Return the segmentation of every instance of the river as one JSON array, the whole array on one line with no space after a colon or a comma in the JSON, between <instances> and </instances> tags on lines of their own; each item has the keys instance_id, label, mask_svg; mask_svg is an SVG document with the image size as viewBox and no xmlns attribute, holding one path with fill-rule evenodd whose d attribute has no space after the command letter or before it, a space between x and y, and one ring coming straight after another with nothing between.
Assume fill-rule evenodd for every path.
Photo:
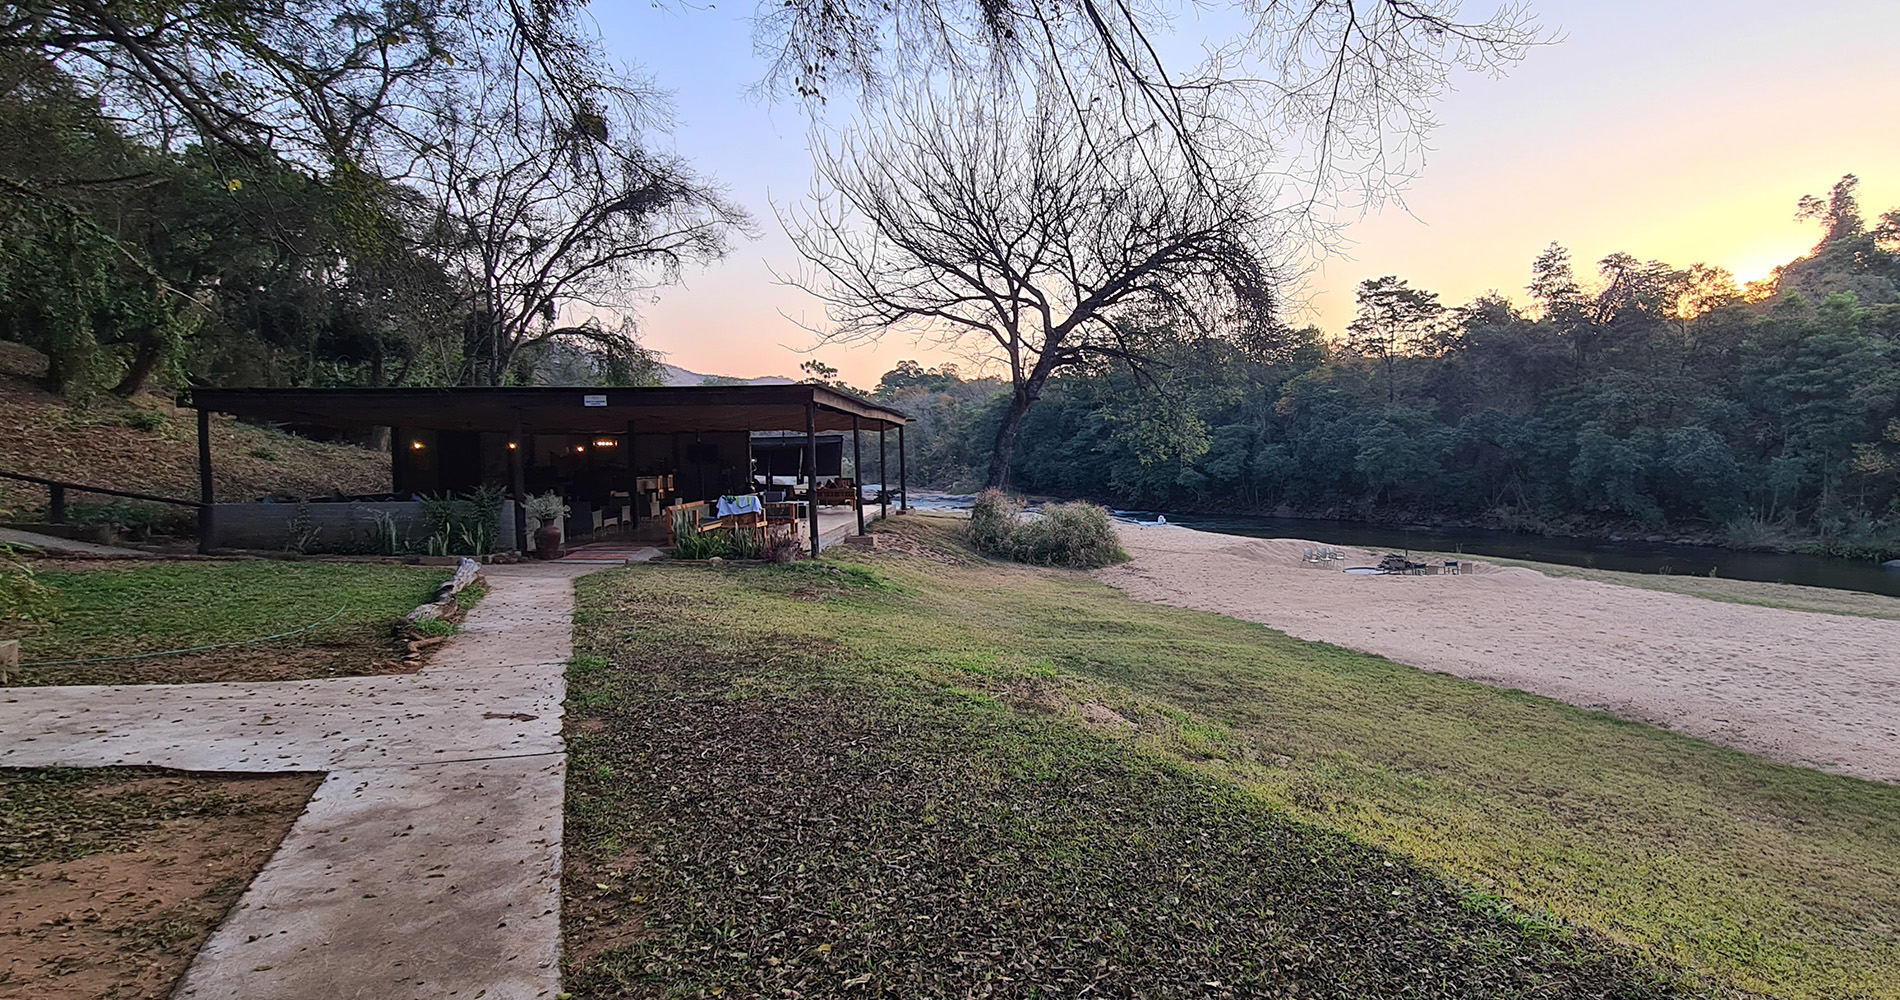
<instances>
[{"instance_id":1,"label":"river","mask_svg":"<svg viewBox=\"0 0 1900 1000\"><path fill-rule=\"evenodd\" d=\"M1402 553L1409 549L1474 555L1635 573L1695 575L1846 590L1900 597L1900 573L1873 563L1812 555L1731 550L1716 547L1630 541L1619 542L1526 534L1476 528L1389 525L1353 521L1271 516L1166 513L1169 522L1200 530L1249 537L1302 539L1326 544ZM974 496L920 492L912 497L918 509L968 510ZM1154 521L1157 511L1116 510L1116 516L1129 520Z\"/></svg>"},{"instance_id":2,"label":"river","mask_svg":"<svg viewBox=\"0 0 1900 1000\"><path fill-rule=\"evenodd\" d=\"M1449 552L1636 573L1714 576L1732 579L1793 584L1864 592L1900 597L1900 573L1877 564L1813 555L1730 550L1714 547L1631 541L1618 542L1514 533L1476 528L1384 525L1360 522L1268 516L1167 514L1168 520L1186 527L1241 536L1295 538L1328 544L1398 552L1408 549ZM1154 512L1118 511L1120 516L1153 521Z\"/></svg>"}]
</instances>

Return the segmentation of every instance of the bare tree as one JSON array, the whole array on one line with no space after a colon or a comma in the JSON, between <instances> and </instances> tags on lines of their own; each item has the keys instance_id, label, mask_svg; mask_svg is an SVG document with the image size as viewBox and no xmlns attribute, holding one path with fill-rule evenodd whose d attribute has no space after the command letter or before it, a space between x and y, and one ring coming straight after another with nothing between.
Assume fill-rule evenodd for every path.
<instances>
[{"instance_id":1,"label":"bare tree","mask_svg":"<svg viewBox=\"0 0 1900 1000\"><path fill-rule=\"evenodd\" d=\"M374 0L155 0L133 4L116 0L11 0L0 5L0 45L44 56L95 87L109 107L164 146L201 141L254 158L276 155L313 170L362 153L386 129L417 110L416 98L456 64L456 54L475 43L478 20L493 20L462 0L418 0L399 4Z\"/></svg>"},{"instance_id":2,"label":"bare tree","mask_svg":"<svg viewBox=\"0 0 1900 1000\"><path fill-rule=\"evenodd\" d=\"M577 122L596 111L603 69L580 0L159 0L5 0L0 3L0 48L38 54L93 85L108 105L165 146L198 140L253 157L276 156L316 173L347 165L395 176L433 109L432 99L472 62L485 62L493 85L517 104L534 105L555 117Z\"/></svg>"},{"instance_id":3,"label":"bare tree","mask_svg":"<svg viewBox=\"0 0 1900 1000\"><path fill-rule=\"evenodd\" d=\"M820 105L841 92L875 95L895 83L941 74L1004 88L1051 70L1073 111L1119 112L1136 129L1152 124L1162 129L1190 169L1187 181L1215 183L1220 154L1245 148L1256 162L1276 162L1280 177L1302 189L1304 210L1350 198L1367 204L1393 193L1422 164L1426 138L1435 124L1433 109L1457 69L1499 72L1544 38L1523 3L1507 0L1488 15L1466 17L1462 0L1231 0L1209 3L1175 0L763 0L756 45L771 62L767 88ZM1175 25L1193 14L1212 11L1207 23L1237 26L1228 35L1207 39L1199 62L1163 57Z\"/></svg>"},{"instance_id":4,"label":"bare tree","mask_svg":"<svg viewBox=\"0 0 1900 1000\"><path fill-rule=\"evenodd\" d=\"M436 106L431 129L418 144L411 182L424 190L441 213L428 251L439 256L464 296L466 321L461 382L502 385L523 350L564 338L637 367L642 356L627 324L609 327L584 314L629 309L642 290L674 277L685 262L722 255L730 232L747 225L744 214L676 158L656 153L642 145L644 116L656 104L653 95L628 87L597 85L577 118L541 102L519 102L506 84L506 70L491 64L476 65ZM582 321L561 323L563 310L583 313Z\"/></svg>"},{"instance_id":5,"label":"bare tree","mask_svg":"<svg viewBox=\"0 0 1900 1000\"><path fill-rule=\"evenodd\" d=\"M785 221L795 243L816 269L801 284L828 302L833 341L868 340L901 329L976 350L1008 370L1012 398L996 436L987 482L1005 486L1021 421L1056 373L1107 359L1142 365L1169 329L1257 336L1272 325L1274 222L1257 196L1258 178L1222 176L1207 197L1208 179L1158 127L1130 130L1120 114L1073 114L1057 80L1046 79L1028 104L972 86L908 90L884 118L846 134L820 158L821 188L811 206Z\"/></svg>"}]
</instances>

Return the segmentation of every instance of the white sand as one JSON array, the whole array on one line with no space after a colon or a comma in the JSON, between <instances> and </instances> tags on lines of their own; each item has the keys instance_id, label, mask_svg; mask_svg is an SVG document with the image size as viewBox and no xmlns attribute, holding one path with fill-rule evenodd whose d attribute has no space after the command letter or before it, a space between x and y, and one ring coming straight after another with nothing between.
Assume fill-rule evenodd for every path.
<instances>
[{"instance_id":1,"label":"white sand","mask_svg":"<svg viewBox=\"0 0 1900 1000\"><path fill-rule=\"evenodd\" d=\"M1377 554L1349 549L1350 560L1321 568L1302 566L1301 556L1314 542L1247 539L1168 526L1123 526L1122 539L1135 561L1100 572L1100 577L1135 597L1259 622L1303 639L1322 641L1501 687L1515 688L1649 722L1767 757L1881 781L1900 782L1900 622L1736 604L1480 564L1476 573L1459 576L1354 576L1338 567L1376 565Z\"/></svg>"}]
</instances>

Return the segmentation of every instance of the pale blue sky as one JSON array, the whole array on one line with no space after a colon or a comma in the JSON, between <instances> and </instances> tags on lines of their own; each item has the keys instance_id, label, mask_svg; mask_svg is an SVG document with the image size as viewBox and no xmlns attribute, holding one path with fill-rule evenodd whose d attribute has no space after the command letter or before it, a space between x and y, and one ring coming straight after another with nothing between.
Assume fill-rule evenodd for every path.
<instances>
[{"instance_id":1,"label":"pale blue sky","mask_svg":"<svg viewBox=\"0 0 1900 1000\"><path fill-rule=\"evenodd\" d=\"M1812 244L1816 232L1791 217L1803 193L1823 194L1842 173L1857 172L1869 216L1900 204L1900 67L1891 50L1900 33L1900 3L1893 0L1670 0L1545 0L1533 4L1542 25L1562 35L1501 79L1466 75L1443 105L1426 169L1397 204L1349 227L1350 252L1328 261L1301 289L1302 319L1338 331L1351 316L1353 287L1364 278L1396 273L1456 304L1494 287L1520 298L1531 257L1555 239L1585 263L1619 250L1683 265L1703 260L1755 279ZM799 262L771 212L805 195L811 174L802 109L749 97L765 66L753 53L749 5L686 8L594 0L593 12L614 56L634 63L673 93L679 124L670 142L756 215L762 237L738 244L728 259L663 289L640 310L645 341L685 368L733 375L794 374L815 338L784 315L822 325L822 306L804 292L774 284L772 271L796 271ZM896 334L875 347L823 347L816 354L866 387L900 358L942 361L946 354Z\"/></svg>"}]
</instances>

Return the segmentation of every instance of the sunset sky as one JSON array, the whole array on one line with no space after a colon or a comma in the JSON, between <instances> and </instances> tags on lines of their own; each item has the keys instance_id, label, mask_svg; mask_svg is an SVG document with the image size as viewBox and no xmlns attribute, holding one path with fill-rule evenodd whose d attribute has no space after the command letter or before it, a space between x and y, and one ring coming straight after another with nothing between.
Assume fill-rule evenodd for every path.
<instances>
[{"instance_id":1,"label":"sunset sky","mask_svg":"<svg viewBox=\"0 0 1900 1000\"><path fill-rule=\"evenodd\" d=\"M1543 27L1559 36L1502 78L1464 75L1443 105L1426 169L1398 204L1350 225L1351 247L1307 278L1290 318L1337 332L1351 317L1354 286L1366 278L1395 273L1455 304L1494 288L1521 300L1530 260L1554 239L1570 248L1580 268L1618 249L1684 266L1701 260L1731 269L1745 282L1804 252L1818 236L1814 225L1793 221L1796 200L1805 193L1821 195L1845 172L1860 175L1862 206L1869 218L1900 204L1900 73L1890 48L1900 33L1900 4L1887 0L1649 0L1542 0L1532 5ZM803 112L748 95L764 71L752 48L749 3L700 9L597 2L593 9L614 56L633 63L673 93L679 122L671 143L755 215L762 235L738 244L729 258L655 294L640 310L644 340L674 363L696 371L732 375L794 374L813 355L841 369L846 380L867 388L899 359L956 360L943 351L895 334L876 346L823 346L795 320L822 327L823 306L806 293L775 283L773 272L796 272L800 263L772 212L805 196L811 175ZM1467 15L1489 14L1490 5L1466 4ZM1176 29L1192 37L1191 18Z\"/></svg>"}]
</instances>

